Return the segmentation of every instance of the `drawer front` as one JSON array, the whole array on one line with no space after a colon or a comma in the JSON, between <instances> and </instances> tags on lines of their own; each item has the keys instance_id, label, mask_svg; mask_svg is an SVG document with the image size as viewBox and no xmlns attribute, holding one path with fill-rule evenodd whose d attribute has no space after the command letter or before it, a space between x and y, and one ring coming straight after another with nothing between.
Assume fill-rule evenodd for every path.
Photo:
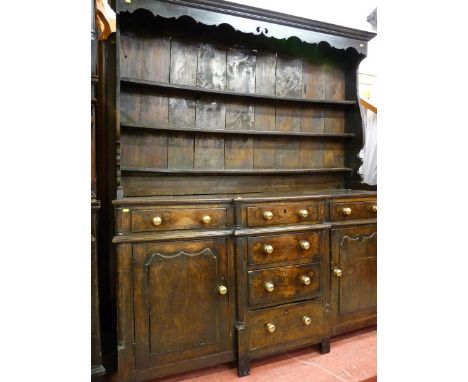
<instances>
[{"instance_id":1,"label":"drawer front","mask_svg":"<svg viewBox=\"0 0 468 382\"><path fill-rule=\"evenodd\" d=\"M320 217L319 210L319 203L307 203L297 203L279 204L256 206L251 206L247 207L247 224L249 227L274 225L283 224L290 224L311 223L318 222Z\"/></svg>"},{"instance_id":2,"label":"drawer front","mask_svg":"<svg viewBox=\"0 0 468 382\"><path fill-rule=\"evenodd\" d=\"M325 231L310 231L303 233L295 234L273 235L257 236L248 238L248 261L249 265L260 264L258 265L272 263L303 260L309 263L319 261L321 245L321 240Z\"/></svg>"},{"instance_id":3,"label":"drawer front","mask_svg":"<svg viewBox=\"0 0 468 382\"><path fill-rule=\"evenodd\" d=\"M334 221L339 220L345 220L367 218L375 218L377 215L377 203L376 199L371 201L348 202L330 203L330 220Z\"/></svg>"},{"instance_id":4,"label":"drawer front","mask_svg":"<svg viewBox=\"0 0 468 382\"><path fill-rule=\"evenodd\" d=\"M248 325L250 334L249 339L249 349L252 350L295 340L320 339L326 337L325 317L323 304L321 299L317 300L284 305L272 308L267 308L248 312Z\"/></svg>"},{"instance_id":5,"label":"drawer front","mask_svg":"<svg viewBox=\"0 0 468 382\"><path fill-rule=\"evenodd\" d=\"M145 210L134 210L132 213L132 232L137 232L160 231L164 230L216 228L226 227L227 221L227 212L226 208L157 208Z\"/></svg>"},{"instance_id":6,"label":"drawer front","mask_svg":"<svg viewBox=\"0 0 468 382\"><path fill-rule=\"evenodd\" d=\"M271 303L284 302L291 301L296 299L315 298L320 297L320 267L319 263L271 268L260 270L248 271L249 302L250 306L261 305L267 305Z\"/></svg>"}]
</instances>

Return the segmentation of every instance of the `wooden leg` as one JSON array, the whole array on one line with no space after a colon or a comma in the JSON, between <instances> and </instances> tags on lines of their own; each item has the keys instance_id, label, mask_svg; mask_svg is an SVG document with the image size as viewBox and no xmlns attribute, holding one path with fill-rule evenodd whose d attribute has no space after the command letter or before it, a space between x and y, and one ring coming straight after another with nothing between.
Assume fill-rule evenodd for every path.
<instances>
[{"instance_id":1,"label":"wooden leg","mask_svg":"<svg viewBox=\"0 0 468 382\"><path fill-rule=\"evenodd\" d=\"M319 343L319 349L321 353L321 354L325 354L330 352L330 338L325 338L327 339L323 339L322 342Z\"/></svg>"},{"instance_id":2,"label":"wooden leg","mask_svg":"<svg viewBox=\"0 0 468 382\"><path fill-rule=\"evenodd\" d=\"M250 359L248 356L244 356L238 359L238 375L239 377L243 377L249 375L250 373Z\"/></svg>"}]
</instances>

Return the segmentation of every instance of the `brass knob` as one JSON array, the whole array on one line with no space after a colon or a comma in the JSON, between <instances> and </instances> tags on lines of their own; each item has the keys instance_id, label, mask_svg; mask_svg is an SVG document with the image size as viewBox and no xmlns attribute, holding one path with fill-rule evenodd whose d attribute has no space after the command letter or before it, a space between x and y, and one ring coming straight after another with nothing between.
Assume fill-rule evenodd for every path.
<instances>
[{"instance_id":1,"label":"brass knob","mask_svg":"<svg viewBox=\"0 0 468 382\"><path fill-rule=\"evenodd\" d=\"M305 218L308 216L308 211L305 209L300 209L298 213L300 217Z\"/></svg>"},{"instance_id":2,"label":"brass knob","mask_svg":"<svg viewBox=\"0 0 468 382\"><path fill-rule=\"evenodd\" d=\"M159 216L157 216L153 218L152 221L155 226L157 226L161 225L162 221L162 218Z\"/></svg>"},{"instance_id":3,"label":"brass knob","mask_svg":"<svg viewBox=\"0 0 468 382\"><path fill-rule=\"evenodd\" d=\"M311 318L307 316L303 316L302 319L304 324L308 326L309 325L311 324Z\"/></svg>"},{"instance_id":4,"label":"brass knob","mask_svg":"<svg viewBox=\"0 0 468 382\"><path fill-rule=\"evenodd\" d=\"M338 268L334 268L333 271L333 275L336 277L341 277L342 275L342 270Z\"/></svg>"},{"instance_id":5,"label":"brass knob","mask_svg":"<svg viewBox=\"0 0 468 382\"><path fill-rule=\"evenodd\" d=\"M273 213L270 211L266 211L263 213L263 217L267 220L271 220L273 217Z\"/></svg>"},{"instance_id":6,"label":"brass knob","mask_svg":"<svg viewBox=\"0 0 468 382\"><path fill-rule=\"evenodd\" d=\"M275 330L276 329L274 324L273 324L269 322L265 324L265 326L268 332L273 333Z\"/></svg>"},{"instance_id":7,"label":"brass knob","mask_svg":"<svg viewBox=\"0 0 468 382\"><path fill-rule=\"evenodd\" d=\"M227 287L223 285L220 285L218 288L218 290L221 295L225 295L227 292Z\"/></svg>"},{"instance_id":8,"label":"brass knob","mask_svg":"<svg viewBox=\"0 0 468 382\"><path fill-rule=\"evenodd\" d=\"M310 247L310 243L307 241L300 241L300 247L304 250L308 250Z\"/></svg>"},{"instance_id":9,"label":"brass knob","mask_svg":"<svg viewBox=\"0 0 468 382\"><path fill-rule=\"evenodd\" d=\"M274 253L273 252L273 246L271 245L264 245L263 248L264 252L268 254Z\"/></svg>"},{"instance_id":10,"label":"brass knob","mask_svg":"<svg viewBox=\"0 0 468 382\"><path fill-rule=\"evenodd\" d=\"M372 205L371 209L372 209L373 212L377 213L377 205Z\"/></svg>"},{"instance_id":11,"label":"brass knob","mask_svg":"<svg viewBox=\"0 0 468 382\"><path fill-rule=\"evenodd\" d=\"M270 282L265 282L264 285L265 289L269 292L272 292L274 289L274 284Z\"/></svg>"},{"instance_id":12,"label":"brass knob","mask_svg":"<svg viewBox=\"0 0 468 382\"><path fill-rule=\"evenodd\" d=\"M211 217L208 215L206 215L202 217L202 222L205 224L209 224L211 221Z\"/></svg>"},{"instance_id":13,"label":"brass knob","mask_svg":"<svg viewBox=\"0 0 468 382\"><path fill-rule=\"evenodd\" d=\"M300 278L300 279L302 283L303 284L307 286L308 285L310 285L311 281L310 277L303 275Z\"/></svg>"},{"instance_id":14,"label":"brass knob","mask_svg":"<svg viewBox=\"0 0 468 382\"><path fill-rule=\"evenodd\" d=\"M346 207L342 209L342 211L344 215L349 215L347 216L351 215L352 211L352 209L348 207Z\"/></svg>"}]
</instances>

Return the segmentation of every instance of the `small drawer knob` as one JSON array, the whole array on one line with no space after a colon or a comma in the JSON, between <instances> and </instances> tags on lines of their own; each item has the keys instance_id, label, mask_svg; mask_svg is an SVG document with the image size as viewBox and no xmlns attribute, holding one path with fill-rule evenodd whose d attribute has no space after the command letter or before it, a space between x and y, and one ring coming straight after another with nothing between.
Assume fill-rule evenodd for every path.
<instances>
[{"instance_id":1,"label":"small drawer knob","mask_svg":"<svg viewBox=\"0 0 468 382\"><path fill-rule=\"evenodd\" d=\"M270 245L267 244L263 246L263 249L266 254L270 254L273 253L273 247L274 246Z\"/></svg>"},{"instance_id":2,"label":"small drawer knob","mask_svg":"<svg viewBox=\"0 0 468 382\"><path fill-rule=\"evenodd\" d=\"M304 324L307 326L311 324L311 318L307 316L303 316L302 319Z\"/></svg>"},{"instance_id":3,"label":"small drawer knob","mask_svg":"<svg viewBox=\"0 0 468 382\"><path fill-rule=\"evenodd\" d=\"M263 214L264 219L269 220L271 220L273 217L273 213L270 211L265 211Z\"/></svg>"},{"instance_id":4,"label":"small drawer knob","mask_svg":"<svg viewBox=\"0 0 468 382\"><path fill-rule=\"evenodd\" d=\"M274 324L269 322L265 324L265 326L268 332L273 333L275 330L276 329Z\"/></svg>"},{"instance_id":5,"label":"small drawer knob","mask_svg":"<svg viewBox=\"0 0 468 382\"><path fill-rule=\"evenodd\" d=\"M305 209L300 209L298 213L300 217L304 218L308 217L308 211Z\"/></svg>"},{"instance_id":6,"label":"small drawer knob","mask_svg":"<svg viewBox=\"0 0 468 382\"><path fill-rule=\"evenodd\" d=\"M162 218L159 216L157 216L153 218L152 221L153 225L158 226L162 224Z\"/></svg>"},{"instance_id":7,"label":"small drawer knob","mask_svg":"<svg viewBox=\"0 0 468 382\"><path fill-rule=\"evenodd\" d=\"M334 268L333 271L333 275L336 277L341 277L342 275L342 270L338 268Z\"/></svg>"},{"instance_id":8,"label":"small drawer knob","mask_svg":"<svg viewBox=\"0 0 468 382\"><path fill-rule=\"evenodd\" d=\"M307 275L302 275L300 278L301 281L303 285L310 285L311 281L310 277L306 276Z\"/></svg>"},{"instance_id":9,"label":"small drawer knob","mask_svg":"<svg viewBox=\"0 0 468 382\"><path fill-rule=\"evenodd\" d=\"M209 224L211 221L211 217L208 215L206 215L202 217L202 222L205 224Z\"/></svg>"},{"instance_id":10,"label":"small drawer knob","mask_svg":"<svg viewBox=\"0 0 468 382\"><path fill-rule=\"evenodd\" d=\"M270 292L274 291L274 284L270 282L265 282L264 285L266 291Z\"/></svg>"},{"instance_id":11,"label":"small drawer knob","mask_svg":"<svg viewBox=\"0 0 468 382\"><path fill-rule=\"evenodd\" d=\"M310 243L307 241L300 241L300 247L304 250L308 250L310 247Z\"/></svg>"},{"instance_id":12,"label":"small drawer knob","mask_svg":"<svg viewBox=\"0 0 468 382\"><path fill-rule=\"evenodd\" d=\"M342 212L343 214L348 216L351 215L352 211L352 209L348 207L346 207L342 209Z\"/></svg>"},{"instance_id":13,"label":"small drawer knob","mask_svg":"<svg viewBox=\"0 0 468 382\"><path fill-rule=\"evenodd\" d=\"M375 213L377 213L377 205L372 205L371 210Z\"/></svg>"},{"instance_id":14,"label":"small drawer knob","mask_svg":"<svg viewBox=\"0 0 468 382\"><path fill-rule=\"evenodd\" d=\"M227 287L223 285L220 285L218 288L218 290L221 295L225 295L227 292Z\"/></svg>"}]
</instances>

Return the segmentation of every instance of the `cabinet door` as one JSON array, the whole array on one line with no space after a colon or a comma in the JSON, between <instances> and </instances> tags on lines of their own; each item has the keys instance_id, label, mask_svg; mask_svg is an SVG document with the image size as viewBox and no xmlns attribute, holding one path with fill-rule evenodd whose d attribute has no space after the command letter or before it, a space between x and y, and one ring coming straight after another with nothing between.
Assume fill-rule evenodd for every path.
<instances>
[{"instance_id":1,"label":"cabinet door","mask_svg":"<svg viewBox=\"0 0 468 382\"><path fill-rule=\"evenodd\" d=\"M337 229L332 229L331 234L331 247L332 251L331 262L332 281L331 290L332 334L337 334L369 325L375 323L377 300L377 229L376 225Z\"/></svg>"},{"instance_id":2,"label":"cabinet door","mask_svg":"<svg viewBox=\"0 0 468 382\"><path fill-rule=\"evenodd\" d=\"M151 244L137 244L133 245L134 267L134 300L136 368L157 367L219 353L230 350L230 334L229 297L231 293L228 283L228 259L226 251L226 239L216 240L167 242ZM219 286L226 286L227 294L221 294L219 290Z\"/></svg>"}]
</instances>

